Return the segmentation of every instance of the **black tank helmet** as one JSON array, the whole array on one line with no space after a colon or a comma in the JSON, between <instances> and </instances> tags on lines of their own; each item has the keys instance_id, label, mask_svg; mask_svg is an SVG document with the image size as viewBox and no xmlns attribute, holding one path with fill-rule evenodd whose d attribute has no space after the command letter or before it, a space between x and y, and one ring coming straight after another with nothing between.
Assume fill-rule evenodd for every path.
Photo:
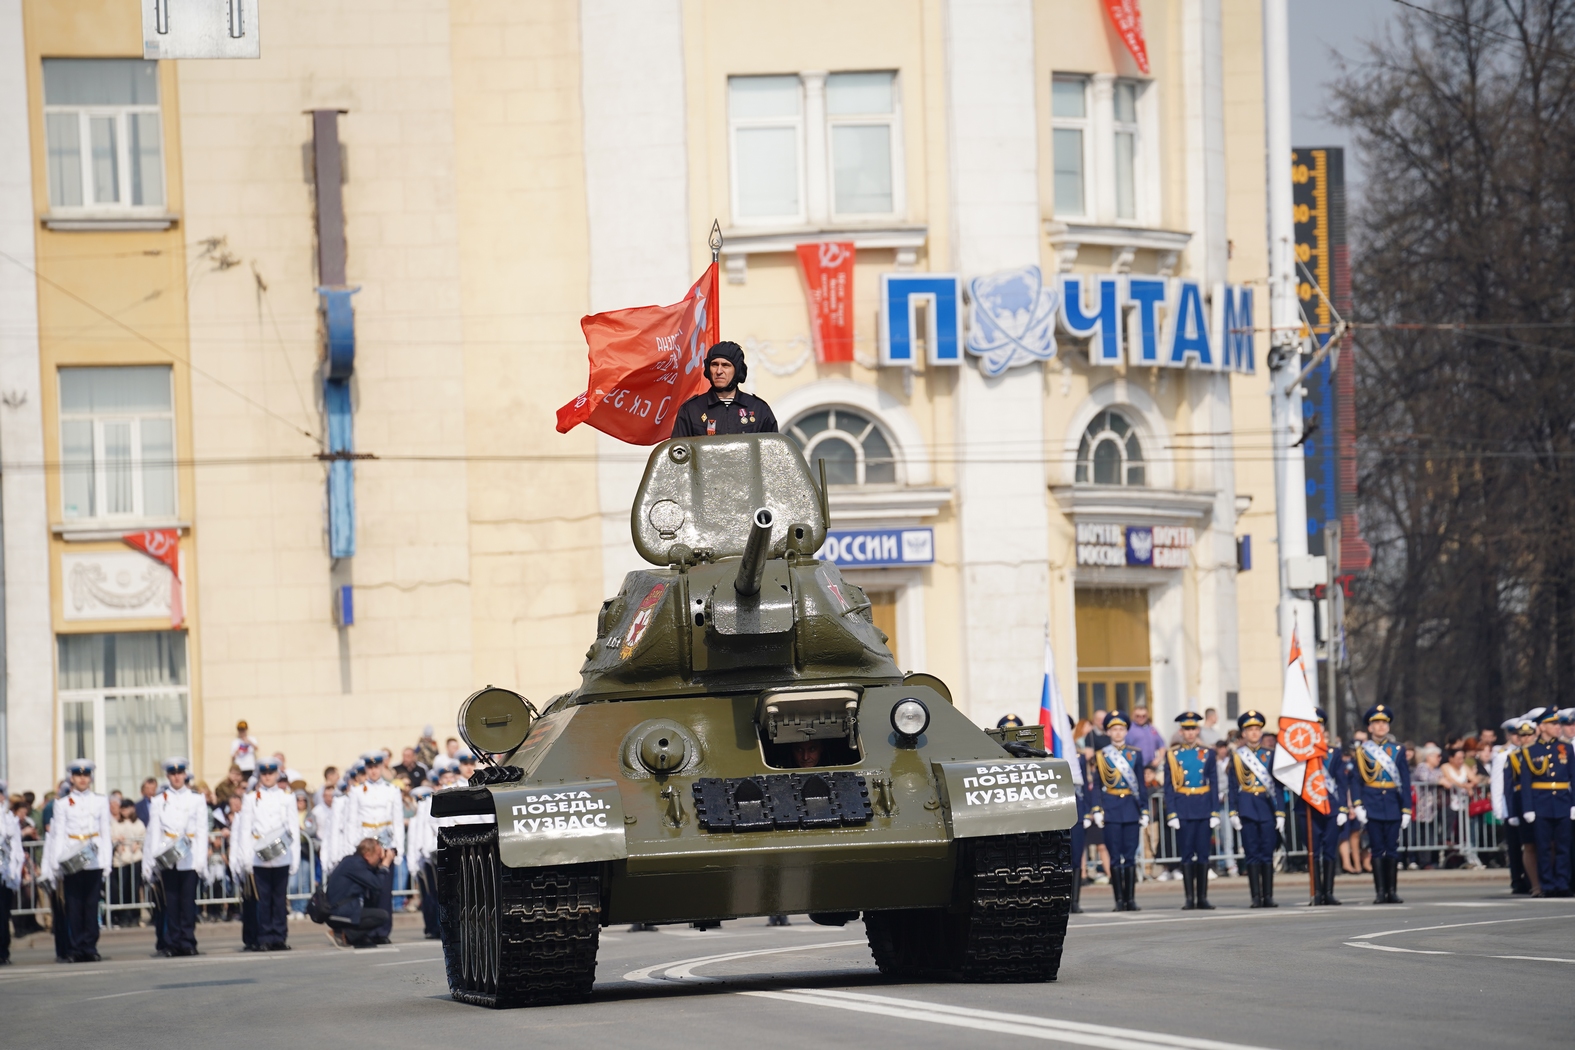
<instances>
[{"instance_id":1,"label":"black tank helmet","mask_svg":"<svg viewBox=\"0 0 1575 1050\"><path fill-rule=\"evenodd\" d=\"M705 367L708 374L710 362L714 359L721 358L729 361L735 367L735 384L744 382L747 378L747 366L742 348L737 343L730 341L721 341L710 347L706 354Z\"/></svg>"}]
</instances>

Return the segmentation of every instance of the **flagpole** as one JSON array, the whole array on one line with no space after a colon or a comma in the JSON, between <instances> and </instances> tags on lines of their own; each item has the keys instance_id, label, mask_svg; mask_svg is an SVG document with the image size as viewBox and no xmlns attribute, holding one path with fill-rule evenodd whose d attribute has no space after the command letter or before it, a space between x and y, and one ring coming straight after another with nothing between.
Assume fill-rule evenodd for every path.
<instances>
[{"instance_id":1,"label":"flagpole","mask_svg":"<svg viewBox=\"0 0 1575 1050\"><path fill-rule=\"evenodd\" d=\"M712 255L713 264L719 263L720 253L724 243L718 219L714 219L708 240Z\"/></svg>"},{"instance_id":2,"label":"flagpole","mask_svg":"<svg viewBox=\"0 0 1575 1050\"><path fill-rule=\"evenodd\" d=\"M1312 836L1311 804L1304 801L1307 818L1307 827L1305 847L1306 849L1309 880L1309 888L1310 898L1316 901L1316 882L1313 869L1314 859L1313 855Z\"/></svg>"}]
</instances>

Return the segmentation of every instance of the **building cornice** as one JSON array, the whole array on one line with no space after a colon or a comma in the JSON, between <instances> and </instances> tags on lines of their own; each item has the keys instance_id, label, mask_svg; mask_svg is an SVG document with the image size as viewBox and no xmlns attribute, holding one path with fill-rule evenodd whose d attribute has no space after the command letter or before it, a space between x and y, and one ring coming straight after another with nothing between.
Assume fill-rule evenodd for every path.
<instances>
[{"instance_id":1,"label":"building cornice","mask_svg":"<svg viewBox=\"0 0 1575 1050\"><path fill-rule=\"evenodd\" d=\"M925 519L936 517L953 499L953 489L943 486L868 488L832 488L830 494L832 528L916 525Z\"/></svg>"},{"instance_id":2,"label":"building cornice","mask_svg":"<svg viewBox=\"0 0 1575 1050\"><path fill-rule=\"evenodd\" d=\"M1209 490L1184 490L1095 485L1052 486L1051 492L1063 511L1077 521L1102 521L1140 525L1177 525L1206 526L1211 518L1217 493Z\"/></svg>"}]
</instances>

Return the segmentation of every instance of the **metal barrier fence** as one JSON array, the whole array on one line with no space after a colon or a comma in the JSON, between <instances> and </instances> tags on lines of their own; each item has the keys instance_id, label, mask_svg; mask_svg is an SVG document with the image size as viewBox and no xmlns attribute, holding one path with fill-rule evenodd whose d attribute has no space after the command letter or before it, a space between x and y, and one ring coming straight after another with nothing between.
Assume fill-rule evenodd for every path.
<instances>
[{"instance_id":1,"label":"metal barrier fence","mask_svg":"<svg viewBox=\"0 0 1575 1050\"><path fill-rule=\"evenodd\" d=\"M1399 852L1417 862L1441 866L1457 855L1465 866L1477 867L1504 853L1505 838L1502 824L1491 814L1489 788L1484 784L1465 791L1433 784L1413 785L1416 815L1410 826L1400 834ZM1150 824L1140 837L1138 864L1142 877L1153 878L1155 867L1180 863L1177 833L1165 824L1168 816L1162 791L1156 791L1149 799ZM1295 806L1287 806L1286 826L1278 841L1277 866L1282 870L1304 865L1307 852L1307 830L1305 819L1297 820ZM1228 805L1221 801L1217 810L1221 826L1212 833L1210 864L1234 868L1243 858L1237 834L1228 822ZM1353 817L1341 831L1361 840L1362 826Z\"/></svg>"},{"instance_id":2,"label":"metal barrier fence","mask_svg":"<svg viewBox=\"0 0 1575 1050\"><path fill-rule=\"evenodd\" d=\"M227 909L241 905L240 887L229 869L227 855L222 842L210 847L208 873L199 873L197 906L200 921L217 921L227 917ZM149 887L142 881L140 861L114 867L106 872L104 895L100 903L100 926L115 924L116 916L151 911L155 904L148 897ZM40 841L24 842L25 861L12 915L40 917L52 913L46 887L40 884L41 858L44 843ZM287 895L294 911L304 913L306 903L327 874L319 868L316 840L303 836L301 861L296 875L291 881ZM394 898L407 900L416 891L402 856L395 868Z\"/></svg>"}]
</instances>

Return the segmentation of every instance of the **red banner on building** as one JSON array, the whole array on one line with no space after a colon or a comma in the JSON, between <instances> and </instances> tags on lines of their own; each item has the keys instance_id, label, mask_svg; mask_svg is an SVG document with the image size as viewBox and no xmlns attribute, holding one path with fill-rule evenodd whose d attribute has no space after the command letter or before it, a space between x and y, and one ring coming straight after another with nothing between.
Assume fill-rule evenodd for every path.
<instances>
[{"instance_id":1,"label":"red banner on building","mask_svg":"<svg viewBox=\"0 0 1575 1050\"><path fill-rule=\"evenodd\" d=\"M557 411L557 431L563 434L583 422L624 442L651 446L671 437L675 414L684 401L708 388L704 365L705 352L720 339L718 312L718 266L714 262L679 303L665 307L652 306L613 311L583 317L581 324L589 349L590 376L586 392Z\"/></svg>"},{"instance_id":2,"label":"red banner on building","mask_svg":"<svg viewBox=\"0 0 1575 1050\"><path fill-rule=\"evenodd\" d=\"M122 540L129 546L144 553L165 565L171 573L171 587L169 604L171 627L179 628L184 622L183 596L180 575L180 553L179 530L172 528L123 534Z\"/></svg>"},{"instance_id":3,"label":"red banner on building","mask_svg":"<svg viewBox=\"0 0 1575 1050\"><path fill-rule=\"evenodd\" d=\"M813 338L818 360L822 362L853 362L853 269L855 250L853 242L817 242L797 245L797 253L806 282Z\"/></svg>"},{"instance_id":4,"label":"red banner on building","mask_svg":"<svg viewBox=\"0 0 1575 1050\"><path fill-rule=\"evenodd\" d=\"M1139 0L1103 0L1106 9L1117 32L1134 58L1136 64L1142 73L1148 74L1150 70L1142 24L1142 17Z\"/></svg>"}]
</instances>

